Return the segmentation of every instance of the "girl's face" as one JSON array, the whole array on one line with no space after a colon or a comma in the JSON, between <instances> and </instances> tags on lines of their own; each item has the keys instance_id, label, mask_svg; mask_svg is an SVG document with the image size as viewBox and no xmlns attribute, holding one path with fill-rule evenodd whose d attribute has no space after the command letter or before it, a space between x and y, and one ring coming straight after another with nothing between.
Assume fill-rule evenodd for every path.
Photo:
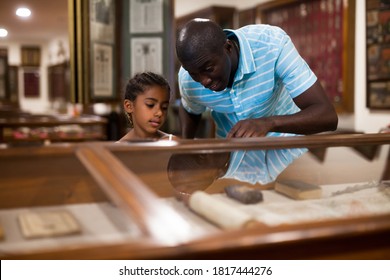
<instances>
[{"instance_id":1,"label":"girl's face","mask_svg":"<svg viewBox=\"0 0 390 280\"><path fill-rule=\"evenodd\" d=\"M137 136L141 138L153 138L157 136L157 132L164 123L166 119L169 102L169 94L166 89L159 86L151 86L145 90L142 94L139 94L133 102L129 100L125 100L125 106L126 112L130 113L132 116L134 131Z\"/></svg>"}]
</instances>

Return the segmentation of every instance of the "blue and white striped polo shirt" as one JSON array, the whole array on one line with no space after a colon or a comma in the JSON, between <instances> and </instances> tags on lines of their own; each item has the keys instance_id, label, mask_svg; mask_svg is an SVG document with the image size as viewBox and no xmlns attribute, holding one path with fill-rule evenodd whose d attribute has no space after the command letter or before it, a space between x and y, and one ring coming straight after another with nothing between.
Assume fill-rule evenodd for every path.
<instances>
[{"instance_id":1,"label":"blue and white striped polo shirt","mask_svg":"<svg viewBox=\"0 0 390 280\"><path fill-rule=\"evenodd\" d=\"M185 109L191 113L200 114L209 108L216 125L216 136L223 139L238 120L278 115L286 115L296 113L299 109L292 100L314 84L317 78L306 63L298 53L290 38L283 30L278 27L268 25L258 24L243 27L237 30L224 30L228 37L234 34L238 38L240 47L240 59L232 87L219 92L215 92L203 87L200 83L195 82L182 67L179 72L179 85L181 96L181 101ZM254 183L267 183L274 180L279 173L295 158L303 153L305 149L285 149L287 150L240 152L233 153L229 169L225 177L233 177ZM293 134L271 132L266 136L285 136Z\"/></svg>"}]
</instances>

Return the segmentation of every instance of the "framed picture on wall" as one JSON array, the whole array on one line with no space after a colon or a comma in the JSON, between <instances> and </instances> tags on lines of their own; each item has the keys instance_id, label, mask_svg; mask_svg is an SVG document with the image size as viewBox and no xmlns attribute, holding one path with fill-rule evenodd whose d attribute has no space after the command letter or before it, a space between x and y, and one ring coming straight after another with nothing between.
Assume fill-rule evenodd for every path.
<instances>
[{"instance_id":1,"label":"framed picture on wall","mask_svg":"<svg viewBox=\"0 0 390 280\"><path fill-rule=\"evenodd\" d=\"M370 108L381 109L390 109L390 80L386 81L369 82L367 90L368 90L368 103L370 106Z\"/></svg>"},{"instance_id":2,"label":"framed picture on wall","mask_svg":"<svg viewBox=\"0 0 390 280\"><path fill-rule=\"evenodd\" d=\"M21 60L22 66L28 66L35 67L39 67L41 63L41 51L39 46L22 46L21 49Z\"/></svg>"},{"instance_id":3,"label":"framed picture on wall","mask_svg":"<svg viewBox=\"0 0 390 280\"><path fill-rule=\"evenodd\" d=\"M7 68L8 70L8 64L7 66L8 61L6 56L1 56L0 54L0 100L2 99L6 99L7 97L7 86L8 74Z\"/></svg>"},{"instance_id":4,"label":"framed picture on wall","mask_svg":"<svg viewBox=\"0 0 390 280\"><path fill-rule=\"evenodd\" d=\"M367 79L367 99L366 103L368 108L373 109L390 109L390 2L387 0L366 0L366 43Z\"/></svg>"},{"instance_id":5,"label":"framed picture on wall","mask_svg":"<svg viewBox=\"0 0 390 280\"><path fill-rule=\"evenodd\" d=\"M88 65L90 66L89 75L89 98L91 102L109 101L117 99L115 77L116 73L117 63L116 57L117 53L115 46L116 34L116 6L119 1L109 0L89 0L89 32L90 36L89 41L89 56L90 60Z\"/></svg>"},{"instance_id":6,"label":"framed picture on wall","mask_svg":"<svg viewBox=\"0 0 390 280\"><path fill-rule=\"evenodd\" d=\"M113 46L109 44L94 43L92 50L92 73L91 78L93 93L92 98L109 98L113 97Z\"/></svg>"},{"instance_id":7,"label":"framed picture on wall","mask_svg":"<svg viewBox=\"0 0 390 280\"><path fill-rule=\"evenodd\" d=\"M140 0L134 0L130 2L129 12L130 16L130 33L158 33L163 32L163 0L146 0L148 1Z\"/></svg>"},{"instance_id":8,"label":"framed picture on wall","mask_svg":"<svg viewBox=\"0 0 390 280\"><path fill-rule=\"evenodd\" d=\"M74 56L70 59L76 64L77 71L73 71L71 73L73 82L71 84L72 101L84 104L90 104L98 102L111 102L119 100L119 96L117 88L120 80L120 70L118 56L120 52L120 34L118 26L121 16L120 8L121 6L121 1L109 0L88 0L88 1L77 1L74 8L77 14L80 9L81 16L76 25L78 32L84 36L75 39L82 43L74 45L75 53L82 53L77 58ZM77 72L77 76L72 73Z\"/></svg>"},{"instance_id":9,"label":"framed picture on wall","mask_svg":"<svg viewBox=\"0 0 390 280\"><path fill-rule=\"evenodd\" d=\"M28 98L38 98L40 95L40 73L39 68L31 67L33 68L24 68L23 73L24 96Z\"/></svg>"},{"instance_id":10,"label":"framed picture on wall","mask_svg":"<svg viewBox=\"0 0 390 280\"><path fill-rule=\"evenodd\" d=\"M49 92L49 100L59 100L68 101L69 99L70 93L69 62L64 62L59 64L48 66Z\"/></svg>"},{"instance_id":11,"label":"framed picture on wall","mask_svg":"<svg viewBox=\"0 0 390 280\"><path fill-rule=\"evenodd\" d=\"M136 73L140 73L146 71L150 71L158 73L163 75L162 52L162 38L158 37L139 37L131 39L131 74L133 77Z\"/></svg>"},{"instance_id":12,"label":"framed picture on wall","mask_svg":"<svg viewBox=\"0 0 390 280\"><path fill-rule=\"evenodd\" d=\"M18 101L19 85L19 75L18 70L19 72L19 67L14 65L9 65L8 68L8 79L9 97L11 102L16 102Z\"/></svg>"},{"instance_id":13,"label":"framed picture on wall","mask_svg":"<svg viewBox=\"0 0 390 280\"><path fill-rule=\"evenodd\" d=\"M91 41L95 41L104 42L108 43L113 44L115 39L115 0L89 0L90 22L90 37Z\"/></svg>"}]
</instances>

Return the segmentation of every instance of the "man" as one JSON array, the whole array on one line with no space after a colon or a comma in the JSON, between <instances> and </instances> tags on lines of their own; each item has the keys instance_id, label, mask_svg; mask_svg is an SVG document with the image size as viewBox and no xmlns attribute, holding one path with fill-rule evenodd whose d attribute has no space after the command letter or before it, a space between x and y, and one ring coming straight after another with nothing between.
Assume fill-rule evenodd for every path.
<instances>
[{"instance_id":1,"label":"man","mask_svg":"<svg viewBox=\"0 0 390 280\"><path fill-rule=\"evenodd\" d=\"M220 138L276 136L285 136L297 134L310 134L337 129L338 118L334 109L317 78L306 63L299 55L288 35L278 27L266 25L249 25L236 30L223 30L214 22L204 19L194 19L185 24L178 34L176 42L177 56L182 65L179 74L179 87L181 95L181 106L179 111L183 138L193 138L203 112L209 108L216 125L216 136ZM233 176L241 169L246 181L267 183L273 180L295 158L304 153L302 149L275 150L235 153L230 160L230 167L226 176ZM253 163L259 169L253 170ZM252 175L247 173L253 171Z\"/></svg>"}]
</instances>

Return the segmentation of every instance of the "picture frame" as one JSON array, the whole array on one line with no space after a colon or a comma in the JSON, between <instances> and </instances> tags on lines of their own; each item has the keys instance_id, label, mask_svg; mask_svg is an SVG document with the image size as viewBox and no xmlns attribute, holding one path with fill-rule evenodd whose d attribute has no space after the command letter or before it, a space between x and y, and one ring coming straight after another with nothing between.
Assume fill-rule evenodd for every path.
<instances>
[{"instance_id":1,"label":"picture frame","mask_svg":"<svg viewBox=\"0 0 390 280\"><path fill-rule=\"evenodd\" d=\"M119 26L122 15L121 11L122 1L108 0L70 0L68 6L74 20L70 25L70 83L71 102L86 105L103 102L113 103L119 101L119 95L118 86L121 81L121 67L119 59L119 55L122 47L120 41L121 34ZM99 70L95 70L94 65L96 65L96 47L101 45L108 46L112 49L112 63L110 67L112 74L110 89L103 94L99 88L95 88L98 82L94 79L100 75Z\"/></svg>"},{"instance_id":2,"label":"picture frame","mask_svg":"<svg viewBox=\"0 0 390 280\"><path fill-rule=\"evenodd\" d=\"M390 109L390 80L385 80L381 81L378 81L368 82L367 93L368 91L368 99L367 101L371 109Z\"/></svg>"},{"instance_id":3,"label":"picture frame","mask_svg":"<svg viewBox=\"0 0 390 280\"><path fill-rule=\"evenodd\" d=\"M130 17L129 23L130 25L129 29L131 34L139 33L143 34L148 33L160 33L164 31L163 16L163 0L151 0L145 1L139 0L130 1L129 13Z\"/></svg>"},{"instance_id":4,"label":"picture frame","mask_svg":"<svg viewBox=\"0 0 390 280\"><path fill-rule=\"evenodd\" d=\"M174 30L176 29L174 17L174 0L132 0L123 2L123 9L124 13L123 18L122 46L125 51L121 52L123 64L122 71L123 82L123 90L129 78L134 77L135 74L147 71L151 71L159 74L163 76L173 85L175 81L176 77L174 65L175 57L174 45L175 35ZM175 99L176 89L172 86L171 97Z\"/></svg>"},{"instance_id":5,"label":"picture frame","mask_svg":"<svg viewBox=\"0 0 390 280\"><path fill-rule=\"evenodd\" d=\"M17 103L19 99L19 67L15 65L9 65L8 68L8 82L9 94L9 98L12 103Z\"/></svg>"},{"instance_id":6,"label":"picture frame","mask_svg":"<svg viewBox=\"0 0 390 280\"><path fill-rule=\"evenodd\" d=\"M24 96L27 98L36 98L40 97L40 73L39 68L35 67L27 67L23 69L23 78Z\"/></svg>"},{"instance_id":7,"label":"picture frame","mask_svg":"<svg viewBox=\"0 0 390 280\"><path fill-rule=\"evenodd\" d=\"M367 90L366 106L370 109L390 109L390 5L389 1L383 0L374 1L366 0L366 54Z\"/></svg>"},{"instance_id":8,"label":"picture frame","mask_svg":"<svg viewBox=\"0 0 390 280\"><path fill-rule=\"evenodd\" d=\"M68 101L70 97L70 73L69 62L65 62L53 65L48 67L48 82L49 96L49 100L53 101L56 100Z\"/></svg>"},{"instance_id":9,"label":"picture frame","mask_svg":"<svg viewBox=\"0 0 390 280\"><path fill-rule=\"evenodd\" d=\"M39 46L22 46L21 49L21 62L22 66L29 67L39 67L41 63L41 51Z\"/></svg>"},{"instance_id":10,"label":"picture frame","mask_svg":"<svg viewBox=\"0 0 390 280\"><path fill-rule=\"evenodd\" d=\"M109 0L89 0L89 10L90 40L93 42L103 42L111 44L115 43L115 4L119 1Z\"/></svg>"},{"instance_id":11,"label":"picture frame","mask_svg":"<svg viewBox=\"0 0 390 280\"><path fill-rule=\"evenodd\" d=\"M92 61L92 70L91 81L93 92L93 98L98 99L109 98L113 96L113 68L113 45L109 44L94 43L91 51L93 56Z\"/></svg>"},{"instance_id":12,"label":"picture frame","mask_svg":"<svg viewBox=\"0 0 390 280\"><path fill-rule=\"evenodd\" d=\"M131 75L133 76L138 73L146 71L151 71L163 75L162 49L163 41L161 37L137 37L131 39L131 71L132 69Z\"/></svg>"},{"instance_id":13,"label":"picture frame","mask_svg":"<svg viewBox=\"0 0 390 280\"><path fill-rule=\"evenodd\" d=\"M89 25L88 32L89 36L87 44L89 55L89 60L88 64L90 68L88 72L88 83L89 93L87 103L114 101L118 99L118 96L116 88L117 84L115 77L118 73L118 63L117 59L118 51L115 42L118 37L117 32L117 5L119 5L119 1L111 0L89 0L87 9L89 17Z\"/></svg>"},{"instance_id":14,"label":"picture frame","mask_svg":"<svg viewBox=\"0 0 390 280\"><path fill-rule=\"evenodd\" d=\"M0 55L0 100L6 100L8 96L8 61L7 56L4 56Z\"/></svg>"}]
</instances>

